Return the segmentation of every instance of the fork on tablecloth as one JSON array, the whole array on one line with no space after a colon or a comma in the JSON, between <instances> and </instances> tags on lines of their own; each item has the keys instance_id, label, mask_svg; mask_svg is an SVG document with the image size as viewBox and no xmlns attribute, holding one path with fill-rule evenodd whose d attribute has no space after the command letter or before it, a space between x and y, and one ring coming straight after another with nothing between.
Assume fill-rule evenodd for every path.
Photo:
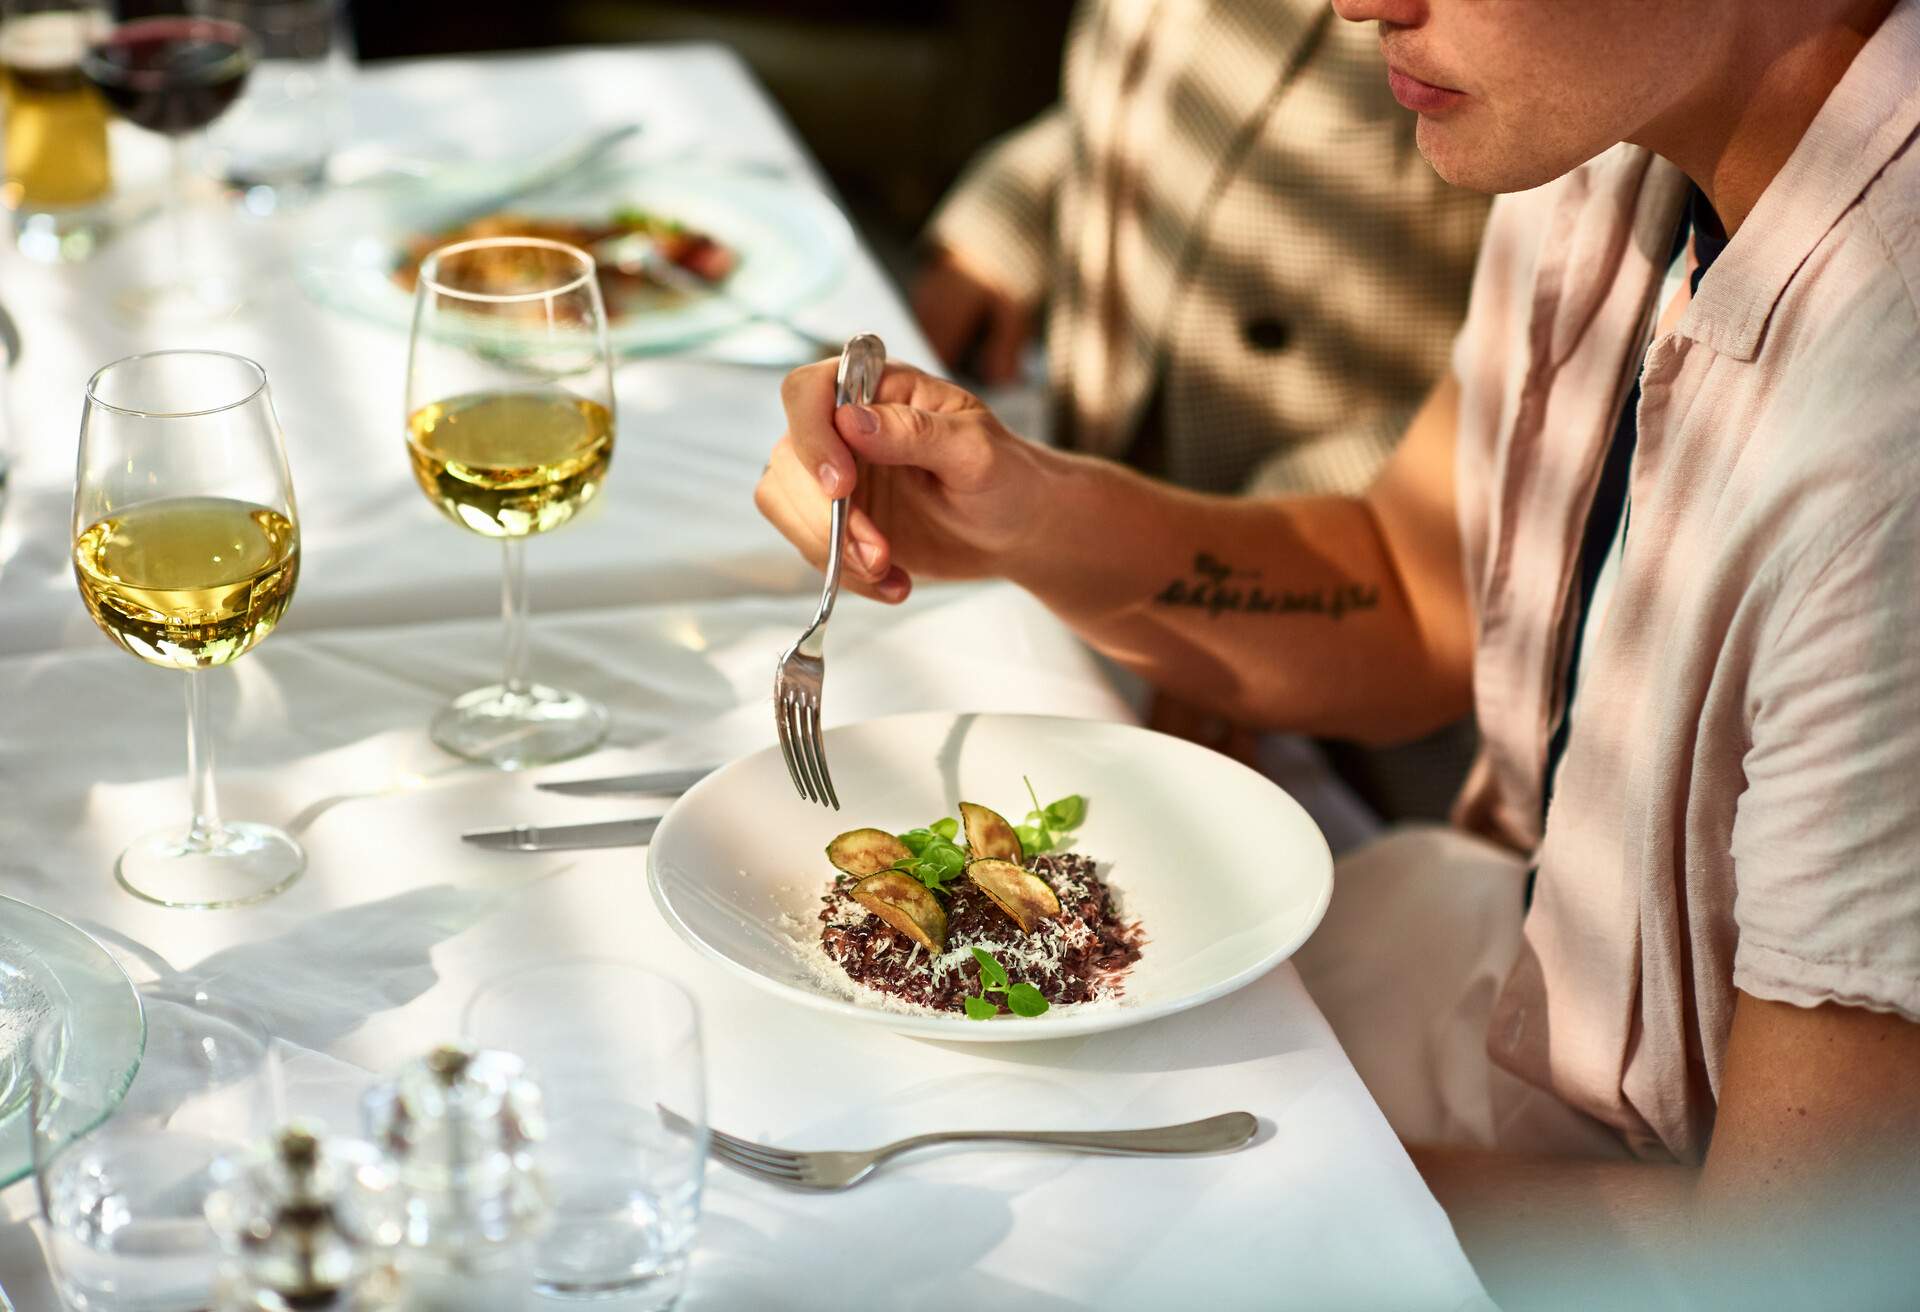
<instances>
[{"instance_id":1,"label":"fork on tablecloth","mask_svg":"<svg viewBox=\"0 0 1920 1312\"><path fill-rule=\"evenodd\" d=\"M824 641L826 625L838 595L851 498L843 496L832 501L829 552L822 595L814 620L783 656L777 668L774 686L774 712L782 755L799 796L808 801L841 809L828 769L821 729L821 694L824 675ZM885 344L871 333L849 339L841 356L837 373L835 405L871 404L885 366Z\"/></svg>"},{"instance_id":2,"label":"fork on tablecloth","mask_svg":"<svg viewBox=\"0 0 1920 1312\"><path fill-rule=\"evenodd\" d=\"M715 1158L747 1174L769 1182L798 1189L829 1191L847 1188L867 1177L880 1163L902 1153L939 1144L979 1142L1037 1146L1100 1155L1147 1156L1184 1156L1217 1154L1236 1150L1251 1141L1258 1130L1258 1118L1241 1110L1178 1125L1131 1130L1086 1132L971 1130L918 1135L866 1151L796 1151L762 1145L711 1129L710 1152Z\"/></svg>"}]
</instances>

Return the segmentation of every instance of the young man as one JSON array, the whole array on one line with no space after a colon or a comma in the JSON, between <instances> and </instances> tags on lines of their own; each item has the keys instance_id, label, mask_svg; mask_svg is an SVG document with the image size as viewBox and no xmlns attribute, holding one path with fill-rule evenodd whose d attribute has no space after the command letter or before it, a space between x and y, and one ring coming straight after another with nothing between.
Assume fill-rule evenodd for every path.
<instances>
[{"instance_id":1,"label":"young man","mask_svg":"<svg viewBox=\"0 0 1920 1312\"><path fill-rule=\"evenodd\" d=\"M1008 577L1030 588L1098 648L1194 701L1275 726L1382 740L1408 736L1472 707L1486 743L1456 817L1463 833L1399 850L1431 866L1381 878L1381 850L1343 865L1332 921L1392 923L1397 899L1484 901L1501 868L1525 929L1482 1012L1491 1071L1474 1090L1450 1062L1433 1100L1469 1108L1476 1131L1421 1145L1441 1116L1395 1120L1496 1296L1660 1304L1683 1294L1736 1306L1899 1306L1913 1294L1920 1126L1920 351L1920 0L1587 0L1574 4L1337 0L1343 18L1377 22L1396 94L1420 115L1420 147L1449 181L1512 194L1496 203L1454 363L1378 481L1361 498L1210 499L1015 440L962 391L906 369L890 371L875 407L832 411L830 369L801 370L785 387L790 426L757 493L764 512L807 554L823 556L827 496L854 488L857 585L896 601L915 577ZM1448 939L1481 931L1445 917L1411 921L1420 937L1377 946L1359 974L1392 976L1401 960L1471 956ZM1333 1018L1351 1051L1364 1051L1366 1017Z\"/></svg>"}]
</instances>

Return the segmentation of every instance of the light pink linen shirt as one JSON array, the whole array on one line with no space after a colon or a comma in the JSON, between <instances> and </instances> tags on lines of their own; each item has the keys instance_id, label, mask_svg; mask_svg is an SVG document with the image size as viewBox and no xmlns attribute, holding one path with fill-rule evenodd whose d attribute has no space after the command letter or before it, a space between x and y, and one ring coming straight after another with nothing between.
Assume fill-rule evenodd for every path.
<instances>
[{"instance_id":1,"label":"light pink linen shirt","mask_svg":"<svg viewBox=\"0 0 1920 1312\"><path fill-rule=\"evenodd\" d=\"M1618 147L1549 186L1496 204L1454 364L1462 389L1458 482L1468 581L1479 627L1474 691L1485 744L1455 818L1538 858L1539 876L1522 952L1494 1010L1487 1041L1494 1060L1616 1129L1638 1155L1700 1160L1711 1135L1736 991L1804 1006L1835 1002L1920 1017L1920 143L1920 0L1900 0L1670 331L1637 354L1687 191L1679 171L1639 149ZM1564 695L1570 597L1587 507L1631 372L1644 366L1628 537L1607 621L1583 662L1580 702L1543 832L1541 787L1551 725Z\"/></svg>"}]
</instances>

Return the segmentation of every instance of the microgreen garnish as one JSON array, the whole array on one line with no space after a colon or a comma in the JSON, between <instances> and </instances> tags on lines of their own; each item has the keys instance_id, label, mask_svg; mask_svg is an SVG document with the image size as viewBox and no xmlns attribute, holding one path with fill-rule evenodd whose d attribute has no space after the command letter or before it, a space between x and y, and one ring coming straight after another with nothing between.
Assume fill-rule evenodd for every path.
<instances>
[{"instance_id":1,"label":"microgreen garnish","mask_svg":"<svg viewBox=\"0 0 1920 1312\"><path fill-rule=\"evenodd\" d=\"M947 892L946 885L962 873L968 857L966 850L954 841L959 831L958 821L948 817L897 836L912 855L895 863L892 868L912 876L936 893Z\"/></svg>"},{"instance_id":2,"label":"microgreen garnish","mask_svg":"<svg viewBox=\"0 0 1920 1312\"><path fill-rule=\"evenodd\" d=\"M974 1020L990 1020L998 1014L1000 1007L987 996L996 993L1002 994L1008 1009L1020 1017L1036 1017L1049 1010L1049 1003L1035 986L1027 982L1012 983L1005 967L990 953L977 945L970 949L979 967L981 979L981 996L965 996L963 1003L968 1018Z\"/></svg>"},{"instance_id":3,"label":"microgreen garnish","mask_svg":"<svg viewBox=\"0 0 1920 1312\"><path fill-rule=\"evenodd\" d=\"M1087 806L1085 798L1077 794L1067 795L1042 808L1029 778L1022 776L1034 808L1028 813L1025 823L1013 826L1026 855L1031 856L1056 850L1085 817Z\"/></svg>"}]
</instances>

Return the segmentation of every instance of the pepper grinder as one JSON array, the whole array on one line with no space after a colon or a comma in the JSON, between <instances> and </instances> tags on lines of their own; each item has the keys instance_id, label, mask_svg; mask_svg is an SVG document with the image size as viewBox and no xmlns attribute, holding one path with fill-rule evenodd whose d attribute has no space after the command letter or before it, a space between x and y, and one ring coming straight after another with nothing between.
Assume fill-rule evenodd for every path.
<instances>
[{"instance_id":1,"label":"pepper grinder","mask_svg":"<svg viewBox=\"0 0 1920 1312\"><path fill-rule=\"evenodd\" d=\"M550 1203L532 1151L545 1134L541 1094L522 1061L511 1054L457 1043L440 1046L402 1068L392 1082L369 1093L364 1106L369 1137L389 1156L397 1170L405 1220L400 1262L410 1309L456 1312L515 1312L523 1306L531 1280L533 1245L550 1220Z\"/></svg>"},{"instance_id":2,"label":"pepper grinder","mask_svg":"<svg viewBox=\"0 0 1920 1312\"><path fill-rule=\"evenodd\" d=\"M206 1213L230 1257L219 1297L221 1312L394 1312L403 1305L392 1252L402 1235L402 1215L394 1170L369 1143L323 1138L316 1126L297 1121L282 1128L251 1158L218 1166L219 1184L209 1200Z\"/></svg>"}]
</instances>

